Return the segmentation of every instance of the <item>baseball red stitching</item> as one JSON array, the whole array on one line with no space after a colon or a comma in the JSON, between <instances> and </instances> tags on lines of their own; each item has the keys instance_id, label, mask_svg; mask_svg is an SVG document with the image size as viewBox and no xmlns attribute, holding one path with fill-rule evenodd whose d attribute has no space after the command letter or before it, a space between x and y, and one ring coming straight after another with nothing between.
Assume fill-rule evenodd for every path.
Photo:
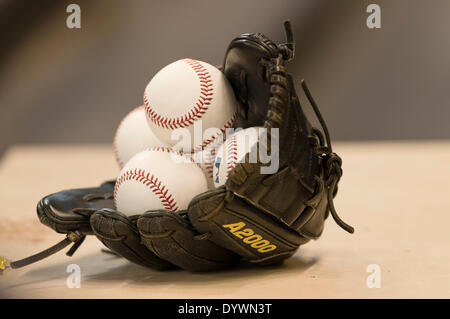
<instances>
[{"instance_id":1,"label":"baseball red stitching","mask_svg":"<svg viewBox=\"0 0 450 319\"><path fill-rule=\"evenodd\" d=\"M175 153L181 156L183 156L183 153L181 151L177 151L169 147L161 146L155 146L157 147L153 147L146 149L149 151L157 151L171 153Z\"/></svg>"},{"instance_id":2,"label":"baseball red stitching","mask_svg":"<svg viewBox=\"0 0 450 319\"><path fill-rule=\"evenodd\" d=\"M211 179L212 177L213 179L213 173L214 161L216 153L215 148L212 148L211 152L208 152L207 157L206 169L207 173Z\"/></svg>"},{"instance_id":3,"label":"baseball red stitching","mask_svg":"<svg viewBox=\"0 0 450 319\"><path fill-rule=\"evenodd\" d=\"M168 190L157 177L142 169L130 169L122 174L118 179L115 186L114 193L114 197L115 207L117 207L116 199L118 190L121 184L126 181L133 180L137 181L145 185L159 198L165 209L175 212L179 209L176 202L171 194L169 194Z\"/></svg>"},{"instance_id":4,"label":"baseball red stitching","mask_svg":"<svg viewBox=\"0 0 450 319\"><path fill-rule=\"evenodd\" d=\"M217 134L208 139L204 140L201 145L194 148L194 152L200 151L205 149L206 146L211 143L217 138L222 137L222 138L225 136L226 132L227 129L232 127L237 116L237 112L235 112L232 116L225 124L220 130Z\"/></svg>"},{"instance_id":5,"label":"baseball red stitching","mask_svg":"<svg viewBox=\"0 0 450 319\"><path fill-rule=\"evenodd\" d=\"M170 153L175 153L182 157L186 158L187 159L192 163L196 165L197 167L201 168L200 164L193 158L195 156L191 153L184 153L181 151L175 150L169 147L153 147L146 150L153 151L158 151Z\"/></svg>"},{"instance_id":6,"label":"baseball red stitching","mask_svg":"<svg viewBox=\"0 0 450 319\"><path fill-rule=\"evenodd\" d=\"M118 126L118 127L114 136L113 143L113 147L116 160L119 163L120 167L123 167L124 165L119 156L118 148L117 143L117 137L120 130L123 125L124 121L128 118L129 115L142 109L146 106L142 105L138 107L129 112L121 121Z\"/></svg>"},{"instance_id":7,"label":"baseball red stitching","mask_svg":"<svg viewBox=\"0 0 450 319\"><path fill-rule=\"evenodd\" d=\"M234 136L230 136L228 141L227 142L227 179L231 170L236 166L237 160L237 142L235 134Z\"/></svg>"},{"instance_id":8,"label":"baseball red stitching","mask_svg":"<svg viewBox=\"0 0 450 319\"><path fill-rule=\"evenodd\" d=\"M157 113L150 104L149 99L145 92L143 98L148 118L150 118L152 122L161 127L170 129L183 128L192 125L196 120L200 119L207 110L212 100L213 92L213 85L210 73L208 71L200 62L192 59L182 59L193 69L200 81L200 95L195 104L188 113L176 118L167 118Z\"/></svg>"}]
</instances>

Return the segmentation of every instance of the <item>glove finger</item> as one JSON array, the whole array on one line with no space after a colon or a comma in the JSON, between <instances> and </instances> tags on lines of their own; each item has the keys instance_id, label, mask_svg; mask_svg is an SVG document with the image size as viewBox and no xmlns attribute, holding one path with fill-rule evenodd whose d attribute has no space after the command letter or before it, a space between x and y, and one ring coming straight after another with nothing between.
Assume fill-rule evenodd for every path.
<instances>
[{"instance_id":1,"label":"glove finger","mask_svg":"<svg viewBox=\"0 0 450 319\"><path fill-rule=\"evenodd\" d=\"M113 208L113 196L114 182L106 182L98 187L76 189L64 190L47 196L40 200L37 206L37 214L40 221L45 225L53 229L59 233L69 233L75 231L88 235L92 234L91 227L89 221L90 215L94 212L102 208Z\"/></svg>"},{"instance_id":2,"label":"glove finger","mask_svg":"<svg viewBox=\"0 0 450 319\"><path fill-rule=\"evenodd\" d=\"M223 189L222 193L219 192L214 196L208 198L196 197L191 203L188 210L189 217L194 227L199 231L205 233L210 233L210 240L218 245L227 249L243 257L244 260L263 265L267 265L277 263L293 255L301 244L305 243L310 240L304 237L282 225L262 211L230 192Z\"/></svg>"},{"instance_id":3,"label":"glove finger","mask_svg":"<svg viewBox=\"0 0 450 319\"><path fill-rule=\"evenodd\" d=\"M158 256L186 270L193 271L209 271L228 267L236 262L239 258L235 254L209 241L208 234L200 234L193 229L186 215L165 211L149 212L139 217L137 224L143 243Z\"/></svg>"},{"instance_id":4,"label":"glove finger","mask_svg":"<svg viewBox=\"0 0 450 319\"><path fill-rule=\"evenodd\" d=\"M108 209L102 209L91 215L90 222L93 231L96 236L103 244L114 252L134 263L155 269L162 270L176 268L172 264L158 257L144 245L142 243L136 226L132 219L116 211Z\"/></svg>"}]
</instances>

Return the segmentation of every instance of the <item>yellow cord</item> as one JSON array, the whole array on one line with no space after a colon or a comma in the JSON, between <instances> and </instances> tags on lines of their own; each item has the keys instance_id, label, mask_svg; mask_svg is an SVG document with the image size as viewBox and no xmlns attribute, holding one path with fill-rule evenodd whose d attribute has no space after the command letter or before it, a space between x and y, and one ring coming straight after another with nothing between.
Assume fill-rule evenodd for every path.
<instances>
[{"instance_id":1,"label":"yellow cord","mask_svg":"<svg viewBox=\"0 0 450 319\"><path fill-rule=\"evenodd\" d=\"M1 256L0 257L0 271L3 271L10 266L10 261L7 259Z\"/></svg>"}]
</instances>

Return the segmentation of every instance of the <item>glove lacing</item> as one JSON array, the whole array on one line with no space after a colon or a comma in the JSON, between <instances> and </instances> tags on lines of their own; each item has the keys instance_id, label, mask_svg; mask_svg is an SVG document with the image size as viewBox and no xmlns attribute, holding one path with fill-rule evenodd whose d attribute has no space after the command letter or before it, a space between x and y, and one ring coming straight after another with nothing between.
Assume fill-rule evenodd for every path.
<instances>
[{"instance_id":1,"label":"glove lacing","mask_svg":"<svg viewBox=\"0 0 450 319\"><path fill-rule=\"evenodd\" d=\"M341 228L350 233L354 233L354 228L343 221L338 215L334 206L333 198L336 196L337 190L337 185L342 175L342 159L337 154L332 151L332 147L328 129L319 109L312 96L308 88L304 79L301 82L302 87L317 117L325 135L326 145L322 132L316 128L313 128L314 137L312 137L316 145L319 140L319 144L316 147L316 152L319 157L322 158L324 167L324 174L323 179L317 176L315 178L319 183L323 183L323 187L325 187L327 191L328 205L328 209L331 213L332 216L335 221Z\"/></svg>"},{"instance_id":2,"label":"glove lacing","mask_svg":"<svg viewBox=\"0 0 450 319\"><path fill-rule=\"evenodd\" d=\"M350 233L354 233L354 228L343 221L338 215L334 206L333 199L337 192L337 185L342 175L342 161L340 157L332 151L330 136L326 123L321 114L319 109L312 96L308 88L304 79L301 80L301 86L313 109L325 135L325 140L322 133L319 129L312 127L313 135L311 141L315 147L316 153L322 160L324 167L324 177L314 176L318 184L318 189L315 196L307 202L317 202L317 197L321 196L323 188L327 190L328 207L327 212L329 211L335 221L341 228ZM271 84L271 96L269 100L269 110L264 127L280 127L283 113L288 98L286 76L287 72L284 64L293 59L295 52L295 43L290 21L286 20L284 23L286 38L286 43L278 45L279 53L278 57L272 60L272 65L267 70L266 78L270 80ZM267 142L267 146L260 142L260 147L270 150L270 143ZM267 135L272 135L269 130ZM272 137L268 136L268 139Z\"/></svg>"}]
</instances>

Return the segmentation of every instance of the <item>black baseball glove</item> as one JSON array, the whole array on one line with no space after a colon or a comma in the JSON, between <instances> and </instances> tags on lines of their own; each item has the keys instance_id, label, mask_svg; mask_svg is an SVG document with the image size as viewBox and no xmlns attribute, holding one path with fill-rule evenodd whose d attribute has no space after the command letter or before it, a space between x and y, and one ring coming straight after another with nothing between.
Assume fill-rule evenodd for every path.
<instances>
[{"instance_id":1,"label":"black baseball glove","mask_svg":"<svg viewBox=\"0 0 450 319\"><path fill-rule=\"evenodd\" d=\"M241 260L262 265L277 263L293 255L300 246L320 236L329 213L342 228L351 233L354 229L339 218L334 208L333 201L342 172L340 158L332 151L327 127L304 81L302 86L321 124L323 133L319 129L312 127L302 110L291 77L286 68L286 63L294 57L294 45L290 22L284 22L288 42L277 45L260 33L242 34L232 41L226 52L222 70L232 86L239 103L235 127L249 127L262 126L268 129L268 138L255 146L279 158L279 169L273 174L263 174L261 169L268 166L259 159L256 163L239 163L231 172L225 185L212 191L208 191L193 198L187 210L175 213L163 210L149 211L141 215L128 217L114 209L113 200L114 182L105 182L101 187L62 191L45 197L38 203L37 210L40 221L57 232L67 234L67 238L48 250L23 260L11 263L13 269L41 259L63 248L73 242L73 246L67 254L71 255L78 248L86 235L94 235L113 252L135 263L157 269L181 268L192 271L206 271L229 267Z\"/></svg>"}]
</instances>

